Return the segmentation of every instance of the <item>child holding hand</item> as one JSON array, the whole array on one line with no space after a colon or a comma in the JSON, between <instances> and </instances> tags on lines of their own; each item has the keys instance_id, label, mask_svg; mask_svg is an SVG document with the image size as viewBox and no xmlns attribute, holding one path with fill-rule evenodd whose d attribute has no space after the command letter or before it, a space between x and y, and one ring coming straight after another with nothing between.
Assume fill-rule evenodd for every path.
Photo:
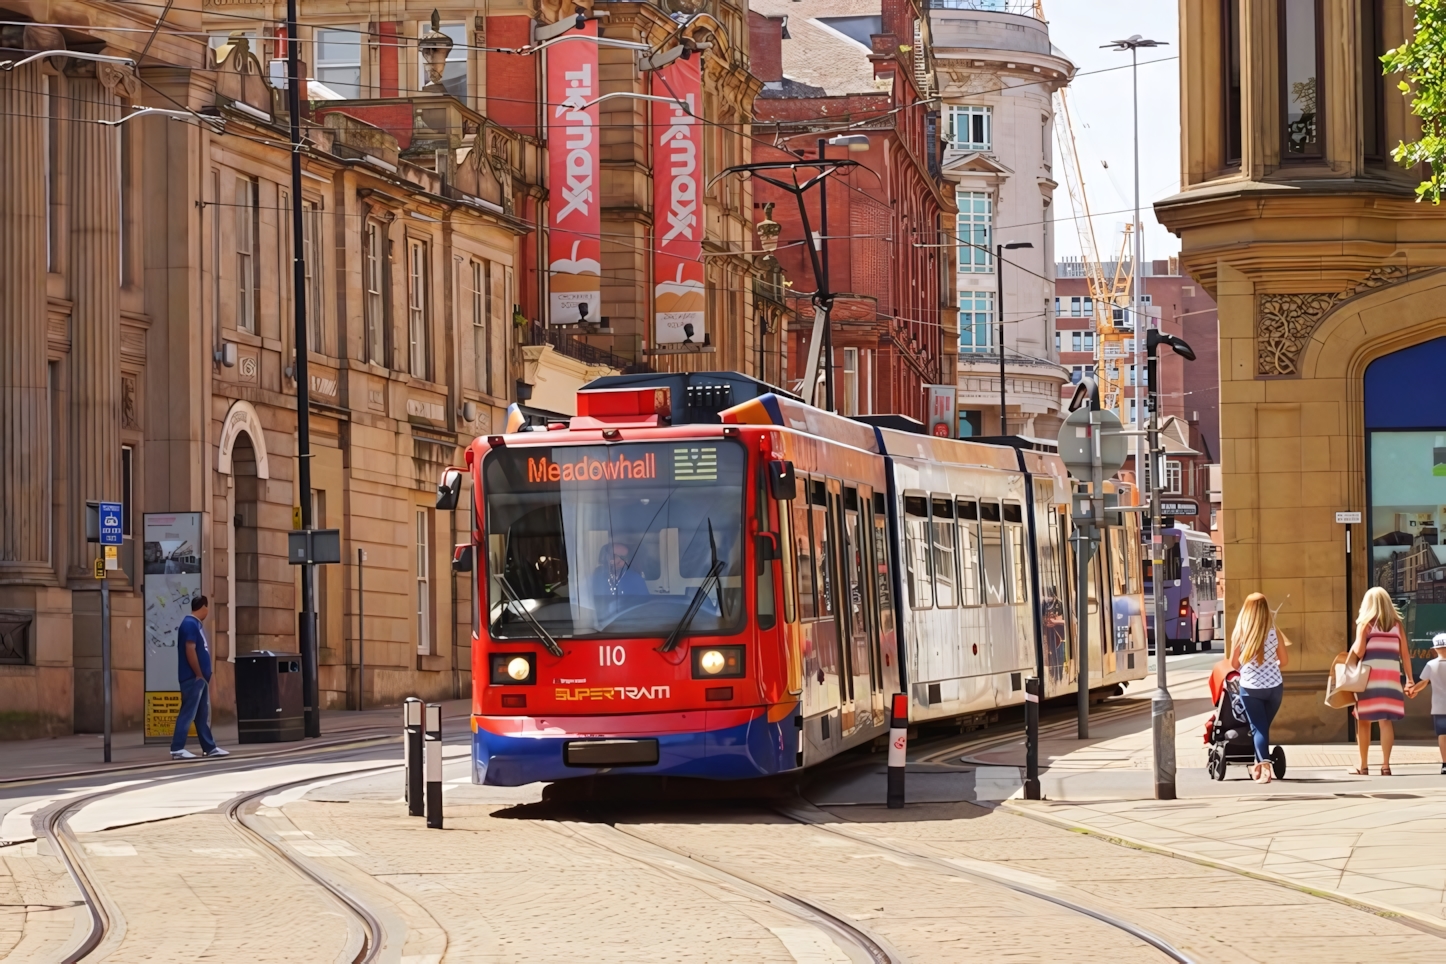
<instances>
[{"instance_id":1,"label":"child holding hand","mask_svg":"<svg viewBox=\"0 0 1446 964\"><path fill-rule=\"evenodd\" d=\"M1432 715L1434 731L1437 736L1442 760L1441 773L1446 776L1446 633L1439 633L1433 639L1434 658L1427 662L1421 672L1419 681L1407 688L1407 695L1412 698L1419 694L1428 684L1435 684L1432 693Z\"/></svg>"}]
</instances>

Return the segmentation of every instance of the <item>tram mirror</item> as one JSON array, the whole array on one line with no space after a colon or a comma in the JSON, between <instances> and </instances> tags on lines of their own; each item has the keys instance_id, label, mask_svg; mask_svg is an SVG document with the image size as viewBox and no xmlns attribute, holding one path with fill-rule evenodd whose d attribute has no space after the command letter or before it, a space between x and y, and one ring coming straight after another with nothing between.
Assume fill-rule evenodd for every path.
<instances>
[{"instance_id":1,"label":"tram mirror","mask_svg":"<svg viewBox=\"0 0 1446 964\"><path fill-rule=\"evenodd\" d=\"M756 534L756 550L757 560L761 563L781 559L778 549L775 535L770 532Z\"/></svg>"},{"instance_id":2,"label":"tram mirror","mask_svg":"<svg viewBox=\"0 0 1446 964\"><path fill-rule=\"evenodd\" d=\"M474 547L469 544L454 545L454 553L452 561L452 571L456 573L467 573L473 571Z\"/></svg>"},{"instance_id":3,"label":"tram mirror","mask_svg":"<svg viewBox=\"0 0 1446 964\"><path fill-rule=\"evenodd\" d=\"M435 508L439 510L455 510L459 500L462 481L462 473L459 469L447 468L443 473L437 489Z\"/></svg>"},{"instance_id":4,"label":"tram mirror","mask_svg":"<svg viewBox=\"0 0 1446 964\"><path fill-rule=\"evenodd\" d=\"M792 461L774 460L769 462L769 491L772 498L781 501L790 501L796 498L797 492L797 481Z\"/></svg>"}]
</instances>

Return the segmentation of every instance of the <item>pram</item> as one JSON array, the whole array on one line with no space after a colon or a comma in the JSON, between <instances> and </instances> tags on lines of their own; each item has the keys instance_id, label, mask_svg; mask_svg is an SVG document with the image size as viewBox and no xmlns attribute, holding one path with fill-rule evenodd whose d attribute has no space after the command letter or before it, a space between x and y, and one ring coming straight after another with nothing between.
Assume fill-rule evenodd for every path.
<instances>
[{"instance_id":1,"label":"pram","mask_svg":"<svg viewBox=\"0 0 1446 964\"><path fill-rule=\"evenodd\" d=\"M1212 671L1210 685L1217 712L1207 721L1203 741L1209 746L1207 770L1212 779L1223 782L1229 764L1250 765L1255 763L1253 741L1240 692L1239 672L1223 659ZM1282 779L1286 772L1286 758L1284 748L1278 745L1271 750L1270 760L1275 778Z\"/></svg>"}]
</instances>

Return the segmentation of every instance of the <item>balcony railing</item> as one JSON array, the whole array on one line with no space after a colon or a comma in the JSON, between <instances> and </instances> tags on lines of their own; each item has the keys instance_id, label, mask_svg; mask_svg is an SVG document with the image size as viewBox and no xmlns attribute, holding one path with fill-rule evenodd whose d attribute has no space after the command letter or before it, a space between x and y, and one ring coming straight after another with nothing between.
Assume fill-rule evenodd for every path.
<instances>
[{"instance_id":1,"label":"balcony railing","mask_svg":"<svg viewBox=\"0 0 1446 964\"><path fill-rule=\"evenodd\" d=\"M1045 20L1041 5L1037 0L927 0L928 9L939 10L981 11L1012 14Z\"/></svg>"},{"instance_id":2,"label":"balcony railing","mask_svg":"<svg viewBox=\"0 0 1446 964\"><path fill-rule=\"evenodd\" d=\"M625 374L653 372L648 364L633 362L626 358L581 342L570 333L533 321L529 327L529 344L534 345L550 344L559 353L589 365L604 366L616 369Z\"/></svg>"}]
</instances>

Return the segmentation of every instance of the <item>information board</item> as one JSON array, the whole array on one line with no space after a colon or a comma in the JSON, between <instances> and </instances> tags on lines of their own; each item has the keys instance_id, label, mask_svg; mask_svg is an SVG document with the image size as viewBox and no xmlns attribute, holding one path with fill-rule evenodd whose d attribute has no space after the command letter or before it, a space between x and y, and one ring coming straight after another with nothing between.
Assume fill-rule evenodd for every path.
<instances>
[{"instance_id":1,"label":"information board","mask_svg":"<svg viewBox=\"0 0 1446 964\"><path fill-rule=\"evenodd\" d=\"M144 517L143 571L143 594L145 605L145 740L149 743L170 742L180 704L178 676L177 631L181 620L191 612L191 599L201 592L202 580L201 554L201 513L147 513Z\"/></svg>"}]
</instances>

